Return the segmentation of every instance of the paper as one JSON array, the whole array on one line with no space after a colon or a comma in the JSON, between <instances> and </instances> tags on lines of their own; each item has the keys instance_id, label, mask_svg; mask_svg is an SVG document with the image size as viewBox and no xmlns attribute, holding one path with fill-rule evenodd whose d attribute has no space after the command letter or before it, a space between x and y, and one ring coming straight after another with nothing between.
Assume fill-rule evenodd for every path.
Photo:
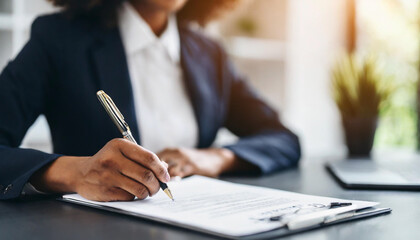
<instances>
[{"instance_id":1,"label":"paper","mask_svg":"<svg viewBox=\"0 0 420 240\"><path fill-rule=\"evenodd\" d=\"M135 213L144 217L218 235L239 237L259 233L281 227L284 221L269 221L269 217L278 216L288 220L297 215L303 215L315 212L332 211L325 206L332 202L353 202L352 208L364 208L374 206L378 203L372 202L354 201L306 195L278 190L232 183L200 176L192 176L181 181L168 183L176 201L171 201L162 191L150 198L128 202L97 202L87 200L77 194L73 194L62 196L67 200L91 205L112 207L121 210Z\"/></svg>"}]
</instances>

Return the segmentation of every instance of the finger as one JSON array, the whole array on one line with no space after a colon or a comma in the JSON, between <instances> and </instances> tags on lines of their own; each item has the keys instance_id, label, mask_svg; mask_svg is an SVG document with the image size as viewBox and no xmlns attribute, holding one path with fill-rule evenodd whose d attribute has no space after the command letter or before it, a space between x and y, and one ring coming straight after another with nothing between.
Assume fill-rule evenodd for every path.
<instances>
[{"instance_id":1,"label":"finger","mask_svg":"<svg viewBox=\"0 0 420 240\"><path fill-rule=\"evenodd\" d=\"M170 168L169 167L169 172L171 176L177 176L182 177L183 173L182 175L182 167L181 165L177 165L177 166Z\"/></svg>"},{"instance_id":2,"label":"finger","mask_svg":"<svg viewBox=\"0 0 420 240\"><path fill-rule=\"evenodd\" d=\"M182 156L182 151L180 149L176 148L168 148L158 153L157 156L162 160L166 159L166 161L172 157L170 156Z\"/></svg>"},{"instance_id":3,"label":"finger","mask_svg":"<svg viewBox=\"0 0 420 240\"><path fill-rule=\"evenodd\" d=\"M180 169L179 173L177 173L177 177L178 176L182 178L184 178L184 177L192 175L193 173L192 169L193 169L191 165L189 164L184 164Z\"/></svg>"},{"instance_id":4,"label":"finger","mask_svg":"<svg viewBox=\"0 0 420 240\"><path fill-rule=\"evenodd\" d=\"M171 159L167 160L166 162L168 166L168 168L172 168L177 166L178 165L176 161Z\"/></svg>"},{"instance_id":5,"label":"finger","mask_svg":"<svg viewBox=\"0 0 420 240\"><path fill-rule=\"evenodd\" d=\"M161 156L172 153L175 151L175 148L165 148L165 149L158 153L157 154L160 159L161 157Z\"/></svg>"},{"instance_id":6,"label":"finger","mask_svg":"<svg viewBox=\"0 0 420 240\"><path fill-rule=\"evenodd\" d=\"M155 194L159 191L159 187L160 187L158 180L153 172L148 169L147 169L142 166L137 164L132 161L128 160L129 161L122 161L121 166L119 170L120 173L125 176L130 178L135 181L142 184L144 186L145 186L150 196L154 195ZM136 193L135 195L140 198Z\"/></svg>"},{"instance_id":7,"label":"finger","mask_svg":"<svg viewBox=\"0 0 420 240\"><path fill-rule=\"evenodd\" d=\"M181 169L181 170L183 174L182 178L183 177L192 175L194 171L194 167L190 164L185 164Z\"/></svg>"},{"instance_id":8,"label":"finger","mask_svg":"<svg viewBox=\"0 0 420 240\"><path fill-rule=\"evenodd\" d=\"M178 154L173 153L169 152L165 151L167 152L164 152L159 155L158 155L160 159L161 160L168 165L168 169L169 168L173 167L178 164L177 163L178 159L182 157Z\"/></svg>"},{"instance_id":9,"label":"finger","mask_svg":"<svg viewBox=\"0 0 420 240\"><path fill-rule=\"evenodd\" d=\"M168 150L163 154L161 156L161 160L167 162L168 164L168 170L170 175L173 176L182 176L182 168L187 162L183 156L174 150Z\"/></svg>"},{"instance_id":10,"label":"finger","mask_svg":"<svg viewBox=\"0 0 420 240\"><path fill-rule=\"evenodd\" d=\"M115 144L124 156L137 163L152 171L157 178L163 182L167 182L171 179L168 172L167 169L157 156L153 153L142 147L136 144L124 139L115 140Z\"/></svg>"},{"instance_id":11,"label":"finger","mask_svg":"<svg viewBox=\"0 0 420 240\"><path fill-rule=\"evenodd\" d=\"M99 201L103 201L107 202L112 201L131 201L134 199L134 195L122 189L115 187L102 187L101 192L101 196L98 196Z\"/></svg>"},{"instance_id":12,"label":"finger","mask_svg":"<svg viewBox=\"0 0 420 240\"><path fill-rule=\"evenodd\" d=\"M179 164L175 167L169 169L169 174L170 172L171 176L178 176L182 178L188 176L193 175L194 173L194 168L192 165L185 161L181 161L180 160L181 164Z\"/></svg>"},{"instance_id":13,"label":"finger","mask_svg":"<svg viewBox=\"0 0 420 240\"><path fill-rule=\"evenodd\" d=\"M177 166L179 161L179 156L167 155L161 157L161 160L168 165L168 170Z\"/></svg>"},{"instance_id":14,"label":"finger","mask_svg":"<svg viewBox=\"0 0 420 240\"><path fill-rule=\"evenodd\" d=\"M160 156L162 155L157 154L158 157L161 161L164 166L168 169L169 167L168 163Z\"/></svg>"},{"instance_id":15,"label":"finger","mask_svg":"<svg viewBox=\"0 0 420 240\"><path fill-rule=\"evenodd\" d=\"M151 195L149 192L148 188L141 183L137 182L130 178L121 174L117 181L118 183L118 187L135 196L139 199L144 199Z\"/></svg>"}]
</instances>

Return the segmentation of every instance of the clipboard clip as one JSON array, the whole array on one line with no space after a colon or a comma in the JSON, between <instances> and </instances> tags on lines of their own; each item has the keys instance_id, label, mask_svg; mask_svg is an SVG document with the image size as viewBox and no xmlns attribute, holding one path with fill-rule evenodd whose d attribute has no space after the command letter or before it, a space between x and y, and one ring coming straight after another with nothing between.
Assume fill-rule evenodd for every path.
<instances>
[{"instance_id":1,"label":"clipboard clip","mask_svg":"<svg viewBox=\"0 0 420 240\"><path fill-rule=\"evenodd\" d=\"M324 215L320 214L318 217L315 213L314 215L311 214L300 216L295 219L290 220L286 225L289 230L295 230L314 226L318 225L320 226L322 225L331 223L339 220L353 217L355 214L357 209L350 207L350 209L345 209L343 208L341 212L336 213L332 213L328 215Z\"/></svg>"},{"instance_id":2,"label":"clipboard clip","mask_svg":"<svg viewBox=\"0 0 420 240\"><path fill-rule=\"evenodd\" d=\"M338 208L341 207L350 206L353 204L350 202L330 202L332 203L326 205L324 204L312 203L314 204L309 204L302 206L296 205L298 206L293 206L294 210L289 212L278 215L272 216L267 218L259 219L262 220L267 220L272 222L281 221L285 220L285 218L302 215L310 213L317 212L321 210Z\"/></svg>"}]
</instances>

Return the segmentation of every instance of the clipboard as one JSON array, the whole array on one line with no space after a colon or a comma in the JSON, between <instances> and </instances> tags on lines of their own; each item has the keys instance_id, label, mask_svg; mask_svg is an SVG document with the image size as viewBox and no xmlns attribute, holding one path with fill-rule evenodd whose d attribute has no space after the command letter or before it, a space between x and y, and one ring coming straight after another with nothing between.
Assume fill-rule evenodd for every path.
<instances>
[{"instance_id":1,"label":"clipboard","mask_svg":"<svg viewBox=\"0 0 420 240\"><path fill-rule=\"evenodd\" d=\"M310 226L298 229L292 230L285 228L276 229L271 231L261 233L247 236L239 238L234 239L246 240L267 239L282 237L308 231L317 229L334 225L347 222L355 221L360 219L373 217L391 213L392 210L389 208L366 208L368 209L363 209L356 211L354 215L350 217L346 218L338 219L336 221L332 221L327 223L323 223Z\"/></svg>"},{"instance_id":2,"label":"clipboard","mask_svg":"<svg viewBox=\"0 0 420 240\"><path fill-rule=\"evenodd\" d=\"M84 202L77 201L60 197L56 200L76 204L101 210L130 216L157 222L202 233L222 238L236 240L247 240L268 239L277 238L317 229L334 225L358 220L391 213L393 209L387 208L369 208L357 210L351 217L342 218L337 220L326 223L325 222L297 229L291 230L286 227L283 227L260 233L251 235L237 237L228 235L224 235L219 233L207 230L194 227L190 227L179 223L159 218L155 218L148 216L111 207L97 205Z\"/></svg>"}]
</instances>

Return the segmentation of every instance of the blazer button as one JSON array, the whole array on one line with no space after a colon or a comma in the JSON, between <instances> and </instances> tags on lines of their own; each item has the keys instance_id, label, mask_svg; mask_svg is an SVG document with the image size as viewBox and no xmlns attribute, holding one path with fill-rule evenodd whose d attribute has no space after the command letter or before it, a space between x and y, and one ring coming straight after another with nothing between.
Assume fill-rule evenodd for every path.
<instances>
[{"instance_id":1,"label":"blazer button","mask_svg":"<svg viewBox=\"0 0 420 240\"><path fill-rule=\"evenodd\" d=\"M10 183L4 190L3 194L7 194L7 192L11 190L13 187L12 183L11 185Z\"/></svg>"}]
</instances>

